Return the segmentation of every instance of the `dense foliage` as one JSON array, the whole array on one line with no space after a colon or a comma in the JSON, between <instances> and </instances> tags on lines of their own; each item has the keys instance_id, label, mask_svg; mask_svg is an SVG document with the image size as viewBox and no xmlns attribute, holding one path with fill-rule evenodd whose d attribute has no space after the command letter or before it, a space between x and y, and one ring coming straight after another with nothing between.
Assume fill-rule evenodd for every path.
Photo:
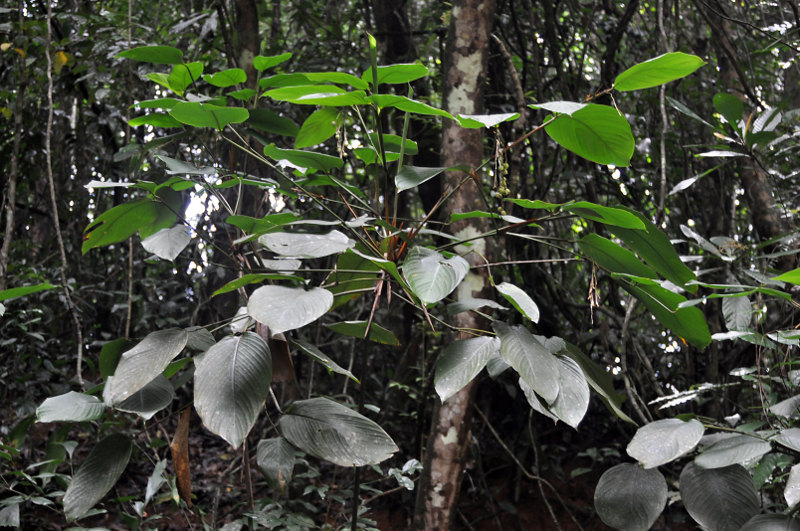
<instances>
[{"instance_id":1,"label":"dense foliage","mask_svg":"<svg viewBox=\"0 0 800 531\"><path fill-rule=\"evenodd\" d=\"M81 4L26 2L0 9L0 97L3 192L0 303L3 397L0 413L0 527L104 526L305 529L432 527L432 520L463 528L607 526L618 529L676 528L693 521L707 529L795 529L800 487L799 373L792 356L799 343L792 287L800 283L794 222L800 76L796 60L800 14L795 3L553 2L467 0L452 3L314 2L197 1L172 4L131 0ZM466 451L443 465L449 445ZM492 37L478 46L484 26Z\"/></svg>"}]
</instances>

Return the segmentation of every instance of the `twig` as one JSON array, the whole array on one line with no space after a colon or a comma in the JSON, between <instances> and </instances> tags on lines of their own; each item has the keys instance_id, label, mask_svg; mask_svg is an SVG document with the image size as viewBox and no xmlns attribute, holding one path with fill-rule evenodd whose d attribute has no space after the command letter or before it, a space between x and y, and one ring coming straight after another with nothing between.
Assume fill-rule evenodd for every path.
<instances>
[{"instance_id":1,"label":"twig","mask_svg":"<svg viewBox=\"0 0 800 531\"><path fill-rule=\"evenodd\" d=\"M636 305L636 301L633 297L629 295L626 313L623 323L621 334L621 343L619 355L623 378L626 391L631 398L631 404L642 422L646 424L652 421L639 406L643 401L631 384L627 366L627 344L630 320Z\"/></svg>"},{"instance_id":2,"label":"twig","mask_svg":"<svg viewBox=\"0 0 800 531\"><path fill-rule=\"evenodd\" d=\"M53 220L61 260L60 271L61 282L65 297L65 301L75 327L77 344L76 379L80 387L84 389L84 382L82 377L83 347L83 340L80 321L74 304L71 297L67 280L66 270L67 258L60 226L57 202L52 168L51 151L51 139L54 115L53 104L53 87L51 47L52 31L51 25L52 15L52 7L51 2L47 1L47 21L46 46L45 50L47 69L48 91L47 89L48 113L45 141L46 171L48 180Z\"/></svg>"}]
</instances>

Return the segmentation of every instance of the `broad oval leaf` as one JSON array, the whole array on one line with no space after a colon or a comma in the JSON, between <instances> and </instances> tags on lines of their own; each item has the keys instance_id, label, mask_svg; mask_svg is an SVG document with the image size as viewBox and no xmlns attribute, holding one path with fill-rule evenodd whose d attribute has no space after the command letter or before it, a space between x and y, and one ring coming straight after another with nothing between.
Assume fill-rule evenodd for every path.
<instances>
[{"instance_id":1,"label":"broad oval leaf","mask_svg":"<svg viewBox=\"0 0 800 531\"><path fill-rule=\"evenodd\" d=\"M415 295L425 304L437 302L451 293L463 279L469 270L469 262L457 255L448 259L436 251L420 246L416 246L411 248L402 266L404 276Z\"/></svg>"},{"instance_id":2,"label":"broad oval leaf","mask_svg":"<svg viewBox=\"0 0 800 531\"><path fill-rule=\"evenodd\" d=\"M315 398L294 402L278 423L279 432L291 443L307 453L342 466L361 466L380 463L399 450L394 442L378 424L340 404L326 398Z\"/></svg>"},{"instance_id":3,"label":"broad oval leaf","mask_svg":"<svg viewBox=\"0 0 800 531\"><path fill-rule=\"evenodd\" d=\"M800 521L793 517L781 514L761 514L753 517L742 526L738 531L800 531Z\"/></svg>"},{"instance_id":4,"label":"broad oval leaf","mask_svg":"<svg viewBox=\"0 0 800 531\"><path fill-rule=\"evenodd\" d=\"M713 99L713 104L716 109L735 130L739 131L739 123L742 119L744 111L744 104L740 99L733 95L725 93L716 93Z\"/></svg>"},{"instance_id":5,"label":"broad oval leaf","mask_svg":"<svg viewBox=\"0 0 800 531\"><path fill-rule=\"evenodd\" d=\"M167 114L161 113L151 113L145 115L133 118L128 121L128 124L133 127L144 125L150 125L156 127L166 128L181 127L183 124Z\"/></svg>"},{"instance_id":6,"label":"broad oval leaf","mask_svg":"<svg viewBox=\"0 0 800 531\"><path fill-rule=\"evenodd\" d=\"M265 92L261 96L267 96L277 101L282 101L297 104L341 107L366 104L369 100L364 90L347 91L335 85L300 85L298 86L290 86L272 89Z\"/></svg>"},{"instance_id":7,"label":"broad oval leaf","mask_svg":"<svg viewBox=\"0 0 800 531\"><path fill-rule=\"evenodd\" d=\"M271 488L280 493L285 492L287 485L291 480L296 459L294 447L282 437L263 439L258 442L257 449L257 462L258 466L266 478Z\"/></svg>"},{"instance_id":8,"label":"broad oval leaf","mask_svg":"<svg viewBox=\"0 0 800 531\"><path fill-rule=\"evenodd\" d=\"M163 374L159 374L156 378L141 389L114 407L119 410L134 413L146 420L150 419L154 414L170 404L175 395L173 386L170 382Z\"/></svg>"},{"instance_id":9,"label":"broad oval leaf","mask_svg":"<svg viewBox=\"0 0 800 531\"><path fill-rule=\"evenodd\" d=\"M132 445L128 438L121 434L113 434L106 437L95 446L76 471L65 493L63 501L67 521L73 521L79 518L89 511L94 505L102 499L118 480L128 463L131 453Z\"/></svg>"},{"instance_id":10,"label":"broad oval leaf","mask_svg":"<svg viewBox=\"0 0 800 531\"><path fill-rule=\"evenodd\" d=\"M506 282L494 286L521 314L533 322L537 324L540 316L538 307L528 294L515 285Z\"/></svg>"},{"instance_id":11,"label":"broad oval leaf","mask_svg":"<svg viewBox=\"0 0 800 531\"><path fill-rule=\"evenodd\" d=\"M211 431L224 439L235 448L239 447L252 428L264 402L269 393L272 371L272 362L269 347L260 336L252 332L246 332L240 336L228 336L214 345L204 354L195 358L194 393L194 405L205 426Z\"/></svg>"},{"instance_id":12,"label":"broad oval leaf","mask_svg":"<svg viewBox=\"0 0 800 531\"><path fill-rule=\"evenodd\" d=\"M377 67L377 79L378 85L383 84L405 84L428 75L428 69L420 63L408 63L404 64L381 65ZM374 81L373 70L370 66L361 76L362 80L372 85Z\"/></svg>"},{"instance_id":13,"label":"broad oval leaf","mask_svg":"<svg viewBox=\"0 0 800 531\"><path fill-rule=\"evenodd\" d=\"M105 405L97 397L72 391L58 396L47 398L36 410L37 418L37 422L58 422L62 421L79 422L93 420L100 418L105 410Z\"/></svg>"},{"instance_id":14,"label":"broad oval leaf","mask_svg":"<svg viewBox=\"0 0 800 531\"><path fill-rule=\"evenodd\" d=\"M295 166L327 172L335 168L341 168L344 162L340 158L325 154L301 150L284 149L278 148L272 143L264 147L264 154L277 161L286 160Z\"/></svg>"},{"instance_id":15,"label":"broad oval leaf","mask_svg":"<svg viewBox=\"0 0 800 531\"><path fill-rule=\"evenodd\" d=\"M240 68L231 68L216 73L212 75L207 75L203 76L203 79L210 84L217 87L224 88L245 83L247 79L245 71Z\"/></svg>"},{"instance_id":16,"label":"broad oval leaf","mask_svg":"<svg viewBox=\"0 0 800 531\"><path fill-rule=\"evenodd\" d=\"M784 492L784 498L790 508L796 505L800 500L800 465L794 465L791 469L786 484Z\"/></svg>"},{"instance_id":17,"label":"broad oval leaf","mask_svg":"<svg viewBox=\"0 0 800 531\"><path fill-rule=\"evenodd\" d=\"M559 393L555 401L551 404L550 409L557 417L572 427L576 429L588 410L590 395L588 383L580 366L572 358L564 356L556 356L560 365L559 388Z\"/></svg>"},{"instance_id":18,"label":"broad oval leaf","mask_svg":"<svg viewBox=\"0 0 800 531\"><path fill-rule=\"evenodd\" d=\"M297 149L314 146L327 140L336 134L337 126L337 120L339 116L339 110L332 107L323 107L310 115L303 123L296 137L294 147Z\"/></svg>"},{"instance_id":19,"label":"broad oval leaf","mask_svg":"<svg viewBox=\"0 0 800 531\"><path fill-rule=\"evenodd\" d=\"M455 119L448 111L433 107L422 102L403 96L388 94L374 94L371 99L380 109L388 107L396 108L402 111L423 115L440 116L455 120Z\"/></svg>"},{"instance_id":20,"label":"broad oval leaf","mask_svg":"<svg viewBox=\"0 0 800 531\"><path fill-rule=\"evenodd\" d=\"M239 107L228 107L220 106L209 103L187 102L180 102L173 107L168 114L180 122L195 127L210 127L221 131L228 125L234 123L240 123L246 121L249 117L249 113L246 109Z\"/></svg>"},{"instance_id":21,"label":"broad oval leaf","mask_svg":"<svg viewBox=\"0 0 800 531\"><path fill-rule=\"evenodd\" d=\"M647 469L652 468L668 463L689 452L696 447L703 435L704 429L703 424L695 419L684 421L678 419L662 419L648 424L639 428L627 447L627 454L637 460Z\"/></svg>"},{"instance_id":22,"label":"broad oval leaf","mask_svg":"<svg viewBox=\"0 0 800 531\"><path fill-rule=\"evenodd\" d=\"M743 464L758 459L772 449L770 443L748 435L737 435L732 437L723 439L715 443L698 455L695 459L696 464L704 468L720 468L735 464Z\"/></svg>"},{"instance_id":23,"label":"broad oval leaf","mask_svg":"<svg viewBox=\"0 0 800 531\"><path fill-rule=\"evenodd\" d=\"M651 527L666 506L667 496L667 484L662 474L656 469L645 470L632 463L622 463L605 471L598 482L594 495L594 505L598 515L607 525L616 529L630 531L646 531Z\"/></svg>"},{"instance_id":24,"label":"broad oval leaf","mask_svg":"<svg viewBox=\"0 0 800 531\"><path fill-rule=\"evenodd\" d=\"M687 511L694 520L703 527L712 531L737 531L760 510L759 498L751 476L741 465L733 465L728 467L715 469L705 469L690 461L684 468L680 476L680 492L683 503Z\"/></svg>"},{"instance_id":25,"label":"broad oval leaf","mask_svg":"<svg viewBox=\"0 0 800 531\"><path fill-rule=\"evenodd\" d=\"M550 405L555 401L560 391L560 364L554 355L537 339L529 332L521 326L509 326L495 320L493 327L500 340L500 353L503 359L517 371L522 379L540 396Z\"/></svg>"},{"instance_id":26,"label":"broad oval leaf","mask_svg":"<svg viewBox=\"0 0 800 531\"><path fill-rule=\"evenodd\" d=\"M272 285L267 285L256 289L250 297L247 307L248 314L258 321L269 326L271 333L275 334L302 327L316 320L329 310L333 302L333 294L328 290L321 288L314 288L308 291L301 288L294 288Z\"/></svg>"},{"instance_id":27,"label":"broad oval leaf","mask_svg":"<svg viewBox=\"0 0 800 531\"><path fill-rule=\"evenodd\" d=\"M170 46L144 46L133 48L119 53L116 57L157 64L180 64L183 60L183 54L181 50Z\"/></svg>"},{"instance_id":28,"label":"broad oval leaf","mask_svg":"<svg viewBox=\"0 0 800 531\"><path fill-rule=\"evenodd\" d=\"M800 395L796 395L794 396L772 405L769 409L771 413L786 418L796 418L800 417Z\"/></svg>"},{"instance_id":29,"label":"broad oval leaf","mask_svg":"<svg viewBox=\"0 0 800 531\"><path fill-rule=\"evenodd\" d=\"M485 336L454 341L447 346L437 360L434 375L434 383L437 394L443 402L463 388L482 370L490 358L499 354L500 341L496 338Z\"/></svg>"},{"instance_id":30,"label":"broad oval leaf","mask_svg":"<svg viewBox=\"0 0 800 531\"><path fill-rule=\"evenodd\" d=\"M621 91L629 91L643 89L657 86L688 76L706 63L700 57L679 52L671 52L648 60L633 66L619 74L614 83L614 89Z\"/></svg>"},{"instance_id":31,"label":"broad oval leaf","mask_svg":"<svg viewBox=\"0 0 800 531\"><path fill-rule=\"evenodd\" d=\"M774 438L774 441L790 449L800 452L800 428L790 428L781 430Z\"/></svg>"},{"instance_id":32,"label":"broad oval leaf","mask_svg":"<svg viewBox=\"0 0 800 531\"><path fill-rule=\"evenodd\" d=\"M393 332L373 322L365 321L346 321L324 325L328 328L337 333L348 336L363 339L382 344L394 346L400 346L400 342ZM368 326L369 328L369 336L365 337Z\"/></svg>"},{"instance_id":33,"label":"broad oval leaf","mask_svg":"<svg viewBox=\"0 0 800 531\"><path fill-rule=\"evenodd\" d=\"M589 103L569 114L560 114L544 128L547 134L561 146L584 158L599 164L611 164L621 167L629 166L634 148L634 139L627 119L613 107Z\"/></svg>"},{"instance_id":34,"label":"broad oval leaf","mask_svg":"<svg viewBox=\"0 0 800 531\"><path fill-rule=\"evenodd\" d=\"M293 233L285 232L274 232L261 235L258 239L259 243L275 253L284 256L303 258L317 258L341 253L354 246L355 242L339 231L334 230L326 234Z\"/></svg>"},{"instance_id":35,"label":"broad oval leaf","mask_svg":"<svg viewBox=\"0 0 800 531\"><path fill-rule=\"evenodd\" d=\"M253 65L256 70L261 71L274 67L286 61L293 56L291 52L288 52L283 54L272 56L263 56L259 55L253 58Z\"/></svg>"},{"instance_id":36,"label":"broad oval leaf","mask_svg":"<svg viewBox=\"0 0 800 531\"><path fill-rule=\"evenodd\" d=\"M185 226L179 224L169 228L164 228L142 240L142 247L147 251L163 259L173 261L180 253L191 241L191 237Z\"/></svg>"},{"instance_id":37,"label":"broad oval leaf","mask_svg":"<svg viewBox=\"0 0 800 531\"><path fill-rule=\"evenodd\" d=\"M170 361L176 357L184 348L188 340L188 335L186 331L181 329L169 329L150 333L133 348L122 355L112 378L107 384L107 390L103 393L109 404L115 405L121 402L148 384L166 369Z\"/></svg>"}]
</instances>

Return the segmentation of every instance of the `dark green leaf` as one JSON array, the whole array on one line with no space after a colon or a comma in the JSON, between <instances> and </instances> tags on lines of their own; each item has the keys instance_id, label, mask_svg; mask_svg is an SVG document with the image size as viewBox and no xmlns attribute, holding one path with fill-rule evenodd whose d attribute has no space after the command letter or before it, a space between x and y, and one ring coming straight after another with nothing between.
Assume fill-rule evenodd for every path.
<instances>
[{"instance_id":1,"label":"dark green leaf","mask_svg":"<svg viewBox=\"0 0 800 531\"><path fill-rule=\"evenodd\" d=\"M672 418L659 420L650 423L638 429L635 435L628 445L627 450L628 455L637 460L647 469L654 468L670 462L693 450L702 438L704 431L702 423L694 419L685 422L679 419Z\"/></svg>"},{"instance_id":2,"label":"dark green leaf","mask_svg":"<svg viewBox=\"0 0 800 531\"><path fill-rule=\"evenodd\" d=\"M347 336L359 338L363 339L367 330L368 321L346 321L324 325L337 333ZM369 327L369 335L368 340L385 345L400 346L400 342L393 332L373 322Z\"/></svg>"},{"instance_id":3,"label":"dark green leaf","mask_svg":"<svg viewBox=\"0 0 800 531\"><path fill-rule=\"evenodd\" d=\"M177 64L181 63L183 59L183 55L182 51L176 48L168 46L143 46L121 52L116 56L119 58L126 58L138 61L147 62L158 64Z\"/></svg>"},{"instance_id":4,"label":"dark green leaf","mask_svg":"<svg viewBox=\"0 0 800 531\"><path fill-rule=\"evenodd\" d=\"M713 99L713 103L715 108L736 131L739 131L739 123L742 119L744 111L744 105L742 101L735 96L725 93L716 93Z\"/></svg>"},{"instance_id":5,"label":"dark green leaf","mask_svg":"<svg viewBox=\"0 0 800 531\"><path fill-rule=\"evenodd\" d=\"M434 380L435 389L442 402L459 391L477 376L491 357L499 354L500 343L497 338L485 336L468 339L454 341L447 346L437 360L435 369Z\"/></svg>"},{"instance_id":6,"label":"dark green leaf","mask_svg":"<svg viewBox=\"0 0 800 531\"><path fill-rule=\"evenodd\" d=\"M168 128L179 127L183 125L170 115L162 113L152 113L134 118L128 121L128 124L133 127L144 125L150 125L156 127Z\"/></svg>"},{"instance_id":7,"label":"dark green leaf","mask_svg":"<svg viewBox=\"0 0 800 531\"><path fill-rule=\"evenodd\" d=\"M359 380L348 370L340 366L316 347L304 341L290 339L289 343L303 353L322 365L330 372L344 375L353 380L354 382L359 383Z\"/></svg>"},{"instance_id":8,"label":"dark green leaf","mask_svg":"<svg viewBox=\"0 0 800 531\"><path fill-rule=\"evenodd\" d=\"M402 111L423 115L440 116L456 120L451 114L441 109L435 108L422 102L417 101L403 96L384 94L373 94L372 99L380 109L387 108L396 108Z\"/></svg>"},{"instance_id":9,"label":"dark green leaf","mask_svg":"<svg viewBox=\"0 0 800 531\"><path fill-rule=\"evenodd\" d=\"M240 68L230 68L232 69L227 69L212 75L207 75L203 76L203 79L210 84L217 87L224 88L245 83L247 79L245 71Z\"/></svg>"},{"instance_id":10,"label":"dark green leaf","mask_svg":"<svg viewBox=\"0 0 800 531\"><path fill-rule=\"evenodd\" d=\"M343 167L343 162L340 158L320 153L308 151L277 148L273 143L264 147L264 154L277 161L286 160L299 167L328 172L335 168L339 168Z\"/></svg>"},{"instance_id":11,"label":"dark green leaf","mask_svg":"<svg viewBox=\"0 0 800 531\"><path fill-rule=\"evenodd\" d=\"M116 409L137 414L145 420L149 420L154 414L168 406L171 402L175 395L173 387L169 380L162 374L160 374L141 389L114 407Z\"/></svg>"},{"instance_id":12,"label":"dark green leaf","mask_svg":"<svg viewBox=\"0 0 800 531\"><path fill-rule=\"evenodd\" d=\"M258 442L257 449L257 462L258 466L264 474L271 488L280 493L285 492L288 484L291 480L295 463L295 456L294 449L291 444L281 437L267 439L263 439Z\"/></svg>"},{"instance_id":13,"label":"dark green leaf","mask_svg":"<svg viewBox=\"0 0 800 531\"><path fill-rule=\"evenodd\" d=\"M59 422L63 421L76 422L95 420L101 417L105 409L105 405L97 397L78 392L70 391L68 393L47 399L36 409L37 422Z\"/></svg>"},{"instance_id":14,"label":"dark green leaf","mask_svg":"<svg viewBox=\"0 0 800 531\"><path fill-rule=\"evenodd\" d=\"M651 527L666 506L667 498L667 484L662 474L656 469L644 470L635 464L621 463L604 472L599 481L594 494L594 505L598 515L608 526L625 531L645 531Z\"/></svg>"},{"instance_id":15,"label":"dark green leaf","mask_svg":"<svg viewBox=\"0 0 800 531\"><path fill-rule=\"evenodd\" d=\"M296 137L294 147L297 149L313 146L322 143L336 134L339 113L338 109L331 107L323 107L310 115L302 125Z\"/></svg>"},{"instance_id":16,"label":"dark green leaf","mask_svg":"<svg viewBox=\"0 0 800 531\"><path fill-rule=\"evenodd\" d=\"M638 230L645 229L644 223L632 212L622 208L616 208L599 205L585 201L580 201L563 206L563 210L580 216L584 218L603 223L615 227L619 227Z\"/></svg>"},{"instance_id":17,"label":"dark green leaf","mask_svg":"<svg viewBox=\"0 0 800 531\"><path fill-rule=\"evenodd\" d=\"M378 66L377 71L377 78L378 84L405 84L428 75L428 69L420 63L408 63L406 64L395 64L382 66ZM373 81L373 70L370 66L361 76L362 80L372 85Z\"/></svg>"},{"instance_id":18,"label":"dark green leaf","mask_svg":"<svg viewBox=\"0 0 800 531\"><path fill-rule=\"evenodd\" d=\"M299 132L299 128L291 119L283 117L268 109L259 108L249 111L250 115L246 123L250 126L258 130L285 136L296 136Z\"/></svg>"},{"instance_id":19,"label":"dark green leaf","mask_svg":"<svg viewBox=\"0 0 800 531\"><path fill-rule=\"evenodd\" d=\"M703 469L691 461L683 470L680 476L680 492L683 503L687 511L694 520L703 527L712 531L738 530L752 517L760 511L759 498L750 475L741 465L733 465L725 468Z\"/></svg>"}]
</instances>

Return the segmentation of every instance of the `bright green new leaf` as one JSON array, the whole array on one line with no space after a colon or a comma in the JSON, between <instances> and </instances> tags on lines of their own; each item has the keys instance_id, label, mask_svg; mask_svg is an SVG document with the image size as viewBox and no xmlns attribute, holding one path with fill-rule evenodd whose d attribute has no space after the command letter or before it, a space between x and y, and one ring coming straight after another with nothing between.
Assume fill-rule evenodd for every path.
<instances>
[{"instance_id":1,"label":"bright green new leaf","mask_svg":"<svg viewBox=\"0 0 800 531\"><path fill-rule=\"evenodd\" d=\"M324 325L337 333L347 336L364 339L369 324L369 335L366 339L370 341L382 344L394 346L400 346L400 342L393 332L375 323L370 323L367 321L346 321Z\"/></svg>"},{"instance_id":2,"label":"bright green new leaf","mask_svg":"<svg viewBox=\"0 0 800 531\"><path fill-rule=\"evenodd\" d=\"M335 85L298 85L272 89L265 92L261 96L267 96L277 101L284 101L297 104L328 106L350 106L368 103L368 99L364 90L347 91Z\"/></svg>"},{"instance_id":3,"label":"bright green new leaf","mask_svg":"<svg viewBox=\"0 0 800 531\"><path fill-rule=\"evenodd\" d=\"M771 280L775 280L790 283L796 285L800 285L800 268L799 268L783 273L780 275L771 279Z\"/></svg>"},{"instance_id":4,"label":"bright green new leaf","mask_svg":"<svg viewBox=\"0 0 800 531\"><path fill-rule=\"evenodd\" d=\"M170 115L181 123L196 127L211 127L221 131L226 126L233 123L239 123L243 122L249 118L249 113L246 109L238 107L225 107L212 104L206 104L194 102L180 102L170 111Z\"/></svg>"},{"instance_id":5,"label":"bright green new leaf","mask_svg":"<svg viewBox=\"0 0 800 531\"><path fill-rule=\"evenodd\" d=\"M264 154L277 161L286 160L295 166L299 167L328 172L335 168L339 168L343 167L343 160L337 157L320 153L302 150L284 149L278 148L274 144L270 144L264 147Z\"/></svg>"},{"instance_id":6,"label":"bright green new leaf","mask_svg":"<svg viewBox=\"0 0 800 531\"><path fill-rule=\"evenodd\" d=\"M315 399L297 401L292 404L278 423L278 428L282 436L294 445L307 453L341 466L361 466L380 463L399 450L387 433L376 423L343 405L326 398L313 398Z\"/></svg>"},{"instance_id":7,"label":"bright green new leaf","mask_svg":"<svg viewBox=\"0 0 800 531\"><path fill-rule=\"evenodd\" d=\"M657 469L645 470L632 463L622 463L605 471L598 482L594 495L594 506L600 519L609 526L615 529L629 531L649 530L666 506L668 491L666 480Z\"/></svg>"},{"instance_id":8,"label":"bright green new leaf","mask_svg":"<svg viewBox=\"0 0 800 531\"><path fill-rule=\"evenodd\" d=\"M53 397L48 398L36 409L37 422L79 422L95 420L101 417L105 409L105 405L97 397L72 391L68 393Z\"/></svg>"},{"instance_id":9,"label":"bright green new leaf","mask_svg":"<svg viewBox=\"0 0 800 531\"><path fill-rule=\"evenodd\" d=\"M180 64L183 60L183 55L182 51L176 48L168 46L143 46L121 52L116 56L119 58L126 58L138 61L147 62L158 64Z\"/></svg>"},{"instance_id":10,"label":"bright green new leaf","mask_svg":"<svg viewBox=\"0 0 800 531\"><path fill-rule=\"evenodd\" d=\"M614 89L621 91L629 91L643 89L657 86L688 76L706 63L700 57L679 52L671 52L637 64L618 75L614 83Z\"/></svg>"},{"instance_id":11,"label":"bright green new leaf","mask_svg":"<svg viewBox=\"0 0 800 531\"><path fill-rule=\"evenodd\" d=\"M585 201L574 202L563 207L564 211L579 215L581 217L616 227L632 229L644 229L645 225L636 215L623 209L604 206Z\"/></svg>"},{"instance_id":12,"label":"bright green new leaf","mask_svg":"<svg viewBox=\"0 0 800 531\"><path fill-rule=\"evenodd\" d=\"M614 108L609 106L588 103L570 114L560 114L544 128L548 135L561 146L584 158L599 164L611 164L621 167L629 166L634 148L634 139L627 119Z\"/></svg>"},{"instance_id":13,"label":"bright green new leaf","mask_svg":"<svg viewBox=\"0 0 800 531\"><path fill-rule=\"evenodd\" d=\"M408 253L402 267L405 278L415 295L425 304L437 302L451 293L463 279L469 270L469 262L457 255L448 259L436 251L420 246L414 246Z\"/></svg>"},{"instance_id":14,"label":"bright green new leaf","mask_svg":"<svg viewBox=\"0 0 800 531\"><path fill-rule=\"evenodd\" d=\"M131 107L138 109L170 109L182 100L171 97L165 97L154 99L141 101L134 104Z\"/></svg>"},{"instance_id":15,"label":"bright green new leaf","mask_svg":"<svg viewBox=\"0 0 800 531\"><path fill-rule=\"evenodd\" d=\"M744 111L744 105L742 101L733 95L725 93L716 93L713 99L714 107L737 132L739 131L739 123L742 119Z\"/></svg>"},{"instance_id":16,"label":"bright green new leaf","mask_svg":"<svg viewBox=\"0 0 800 531\"><path fill-rule=\"evenodd\" d=\"M83 516L114 486L122 474L130 458L132 447L130 440L122 434L116 433L106 437L95 446L76 471L64 495L63 502L65 514L68 521L73 521Z\"/></svg>"},{"instance_id":17,"label":"bright green new leaf","mask_svg":"<svg viewBox=\"0 0 800 531\"><path fill-rule=\"evenodd\" d=\"M519 206L523 208L530 209L543 209L552 212L557 208L563 205L557 204L545 202L540 200L521 199L515 198L508 198L504 201L510 202Z\"/></svg>"},{"instance_id":18,"label":"bright green new leaf","mask_svg":"<svg viewBox=\"0 0 800 531\"><path fill-rule=\"evenodd\" d=\"M194 62L190 63L186 63L174 66L171 72L167 78L167 87L180 96L183 96L186 89L193 83L200 79L203 71L203 64L200 62Z\"/></svg>"},{"instance_id":19,"label":"bright green new leaf","mask_svg":"<svg viewBox=\"0 0 800 531\"><path fill-rule=\"evenodd\" d=\"M211 431L224 439L236 449L240 446L252 428L268 395L272 376L272 360L268 343L257 334L252 332L246 332L240 336L227 336L195 359L194 392L194 405L205 426Z\"/></svg>"},{"instance_id":20,"label":"bright green new leaf","mask_svg":"<svg viewBox=\"0 0 800 531\"><path fill-rule=\"evenodd\" d=\"M257 93L256 89L245 88L247 89L235 90L237 91L228 92L226 95L234 98L240 101L247 101L254 97Z\"/></svg>"},{"instance_id":21,"label":"bright green new leaf","mask_svg":"<svg viewBox=\"0 0 800 531\"><path fill-rule=\"evenodd\" d=\"M461 127L474 129L479 128L490 128L504 122L515 120L519 118L519 113L502 113L504 114L481 115L470 115L460 114L455 117Z\"/></svg>"},{"instance_id":22,"label":"bright green new leaf","mask_svg":"<svg viewBox=\"0 0 800 531\"><path fill-rule=\"evenodd\" d=\"M428 75L429 71L425 66L420 63L408 63L406 64L398 64L378 66L377 71L377 76L378 84L405 84ZM361 76L362 80L372 85L373 81L373 70L370 66Z\"/></svg>"},{"instance_id":23,"label":"bright green new leaf","mask_svg":"<svg viewBox=\"0 0 800 531\"><path fill-rule=\"evenodd\" d=\"M143 227L153 223L159 218L159 204L148 198L125 202L105 212L87 226L85 239L82 246L82 253L84 254L93 248L105 246L125 240Z\"/></svg>"},{"instance_id":24,"label":"bright green new leaf","mask_svg":"<svg viewBox=\"0 0 800 531\"><path fill-rule=\"evenodd\" d=\"M405 155L414 155L418 154L418 144L414 141L406 138L404 142L402 136L385 133L382 136L384 151L395 153L400 153L402 147L404 146L404 151ZM378 146L379 142L378 133L370 132L367 136L373 145Z\"/></svg>"},{"instance_id":25,"label":"bright green new leaf","mask_svg":"<svg viewBox=\"0 0 800 531\"><path fill-rule=\"evenodd\" d=\"M286 61L292 57L292 53L288 52L283 54L272 56L263 56L259 55L253 58L253 65L256 70L263 71L278 65Z\"/></svg>"},{"instance_id":26,"label":"bright green new leaf","mask_svg":"<svg viewBox=\"0 0 800 531\"><path fill-rule=\"evenodd\" d=\"M4 301L38 292L57 288L57 286L47 283L38 284L29 286L22 286L1 291L0 292L0 301Z\"/></svg>"},{"instance_id":27,"label":"bright green new leaf","mask_svg":"<svg viewBox=\"0 0 800 531\"><path fill-rule=\"evenodd\" d=\"M166 128L181 127L182 124L169 115L162 113L152 113L134 118L128 121L128 124L133 127L144 125L150 125L156 127Z\"/></svg>"},{"instance_id":28,"label":"bright green new leaf","mask_svg":"<svg viewBox=\"0 0 800 531\"><path fill-rule=\"evenodd\" d=\"M212 75L204 75L203 79L210 84L217 87L224 88L245 83L247 79L245 71L240 68L230 68L232 69L227 69Z\"/></svg>"},{"instance_id":29,"label":"bright green new leaf","mask_svg":"<svg viewBox=\"0 0 800 531\"><path fill-rule=\"evenodd\" d=\"M294 147L298 149L309 147L319 144L327 140L336 134L339 112L337 108L333 107L323 107L310 115L302 125L296 137Z\"/></svg>"}]
</instances>

